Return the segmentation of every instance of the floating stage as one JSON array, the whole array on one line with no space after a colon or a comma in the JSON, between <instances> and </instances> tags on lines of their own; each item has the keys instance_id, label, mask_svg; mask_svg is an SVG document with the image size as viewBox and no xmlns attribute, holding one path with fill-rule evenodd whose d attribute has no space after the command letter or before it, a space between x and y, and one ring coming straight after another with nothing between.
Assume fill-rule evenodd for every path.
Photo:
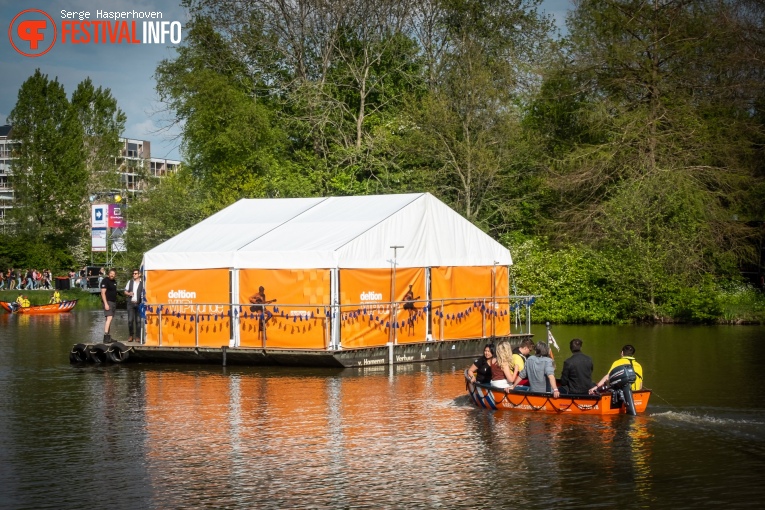
<instances>
[{"instance_id":1,"label":"floating stage","mask_svg":"<svg viewBox=\"0 0 765 510\"><path fill-rule=\"evenodd\" d=\"M76 344L70 353L70 362L75 363L118 363L143 362L267 366L296 366L345 368L414 363L453 359L473 358L479 356L483 348L491 339L479 338L473 339L434 341L349 349L332 350L247 348L223 346L218 348L206 347L151 346L132 342L115 342L108 344ZM531 338L531 334L519 334L494 339L495 343L506 339L516 346L524 338Z\"/></svg>"}]
</instances>

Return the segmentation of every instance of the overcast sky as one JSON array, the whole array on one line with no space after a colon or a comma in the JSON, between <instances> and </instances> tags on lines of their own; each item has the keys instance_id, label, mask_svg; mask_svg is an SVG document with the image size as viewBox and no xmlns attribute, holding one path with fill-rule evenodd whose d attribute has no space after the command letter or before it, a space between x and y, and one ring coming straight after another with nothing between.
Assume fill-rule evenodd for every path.
<instances>
[{"instance_id":1,"label":"overcast sky","mask_svg":"<svg viewBox=\"0 0 765 510\"><path fill-rule=\"evenodd\" d=\"M187 15L176 0L54 0L33 2L14 0L0 0L0 99L0 124L5 124L7 116L15 105L21 84L38 68L51 79L58 78L69 97L81 81L89 76L96 87L109 88L127 117L126 128L123 136L151 141L152 157L181 159L175 132L163 130L165 125L155 91L153 75L159 60L173 57L174 51L172 44L74 44L57 42L47 54L32 58L21 55L12 46L8 36L9 23L24 9L38 9L50 14L60 31L62 19L61 11L90 11L90 20L96 19L96 11L135 11L158 12L162 14L161 21L177 21L185 26ZM543 0L542 7L547 13L553 15L559 27L563 26L565 15L572 0ZM139 38L142 33L141 20L137 20ZM15 26L26 17L30 14L18 17Z\"/></svg>"}]
</instances>

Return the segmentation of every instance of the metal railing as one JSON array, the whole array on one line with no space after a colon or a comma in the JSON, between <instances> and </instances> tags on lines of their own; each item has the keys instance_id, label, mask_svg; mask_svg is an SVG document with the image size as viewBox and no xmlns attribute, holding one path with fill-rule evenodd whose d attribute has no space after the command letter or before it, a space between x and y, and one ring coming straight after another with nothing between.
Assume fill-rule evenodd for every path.
<instances>
[{"instance_id":1,"label":"metal railing","mask_svg":"<svg viewBox=\"0 0 765 510\"><path fill-rule=\"evenodd\" d=\"M538 295L509 295L491 298L485 296L385 302L369 302L313 305L302 303L270 304L234 303L149 303L144 305L143 319L148 323L150 319L157 318L157 345L163 345L163 319L170 317L194 323L194 347L200 347L200 323L224 320L231 320L225 332L222 326L218 335L226 337L230 345L239 345L241 335L237 330L241 328L243 319L257 320L259 345L264 349L268 347L268 323L272 317L283 319L323 321L324 348L342 349L342 338L333 324L339 325L351 314L371 315L374 309L378 321L388 330L388 342L398 345L398 333L404 324L410 325L414 314L425 314L426 325L425 334L421 341L445 341L449 320L463 319L475 307L475 312L481 313L481 335L469 338L492 338L498 336L496 321L501 315L513 320L517 334L529 334L531 326L531 309ZM407 321L400 321L399 312L407 312ZM452 308L464 307L465 311L457 312ZM512 332L513 328L509 323L507 331ZM414 309L404 308L411 303Z\"/></svg>"}]
</instances>

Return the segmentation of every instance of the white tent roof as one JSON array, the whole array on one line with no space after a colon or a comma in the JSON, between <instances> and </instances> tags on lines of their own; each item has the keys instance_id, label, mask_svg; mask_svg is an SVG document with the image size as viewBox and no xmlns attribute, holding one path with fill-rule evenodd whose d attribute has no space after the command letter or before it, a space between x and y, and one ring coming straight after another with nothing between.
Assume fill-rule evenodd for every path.
<instances>
[{"instance_id":1,"label":"white tent roof","mask_svg":"<svg viewBox=\"0 0 765 510\"><path fill-rule=\"evenodd\" d=\"M143 266L146 270L168 269L243 268L285 269L338 268L377 268L390 267L393 256L392 245L404 246L397 250L397 267L474 266L511 265L510 252L431 194L413 194L315 198L259 199L243 199L145 253Z\"/></svg>"}]
</instances>

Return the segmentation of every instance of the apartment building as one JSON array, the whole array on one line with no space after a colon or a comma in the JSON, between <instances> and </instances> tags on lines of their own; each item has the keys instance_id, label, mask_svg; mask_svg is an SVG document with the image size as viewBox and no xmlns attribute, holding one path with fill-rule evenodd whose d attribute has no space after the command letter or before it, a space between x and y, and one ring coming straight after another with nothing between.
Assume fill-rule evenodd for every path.
<instances>
[{"instance_id":1,"label":"apartment building","mask_svg":"<svg viewBox=\"0 0 765 510\"><path fill-rule=\"evenodd\" d=\"M148 183L146 177L154 177L161 178L176 172L180 166L180 161L163 158L156 158L151 156L151 145L150 141L125 138L120 138L122 147L116 161L120 171L121 188L132 194L144 191Z\"/></svg>"},{"instance_id":2,"label":"apartment building","mask_svg":"<svg viewBox=\"0 0 765 510\"><path fill-rule=\"evenodd\" d=\"M11 127L6 124L0 127L0 223L4 222L8 212L12 208L14 199L14 193L9 181L10 171L10 165L13 143L9 138Z\"/></svg>"},{"instance_id":3,"label":"apartment building","mask_svg":"<svg viewBox=\"0 0 765 510\"><path fill-rule=\"evenodd\" d=\"M163 158L152 158L151 153L151 145L150 141L125 138L120 138L122 145L120 152L114 159L120 173L120 191L130 195L134 195L145 190L149 183L148 177L154 177L161 178L176 172L180 167L180 161ZM12 126L2 125L0 129L0 225L5 223L9 211L13 208L14 194L10 180L11 169L10 164L12 157L13 146L17 144L12 137Z\"/></svg>"}]
</instances>

